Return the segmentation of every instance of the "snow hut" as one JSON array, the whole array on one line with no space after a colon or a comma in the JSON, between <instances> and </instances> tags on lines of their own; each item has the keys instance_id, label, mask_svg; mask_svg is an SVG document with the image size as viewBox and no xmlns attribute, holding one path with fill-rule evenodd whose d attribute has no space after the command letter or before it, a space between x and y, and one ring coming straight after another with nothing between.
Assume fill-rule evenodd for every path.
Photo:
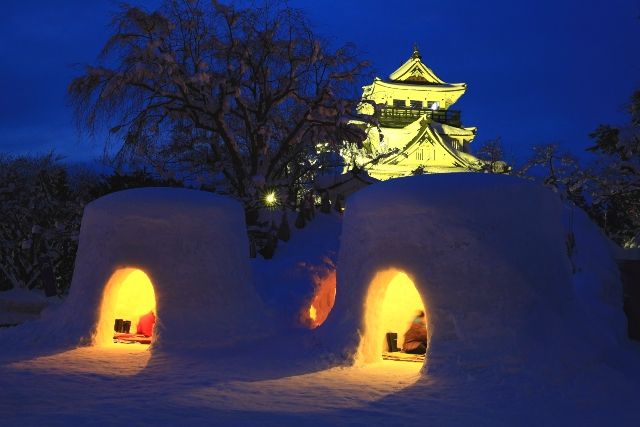
<instances>
[{"instance_id":1,"label":"snow hut","mask_svg":"<svg viewBox=\"0 0 640 427\"><path fill-rule=\"evenodd\" d=\"M603 235L590 229L589 241L585 243L583 229L568 230L563 218L564 208L559 196L542 186L509 176L470 173L415 176L387 181L367 188L354 195L345 214L337 267L337 289L335 307L324 325L318 331L327 347L357 363L378 362L386 349L385 334L396 333L400 342L417 309L425 310L429 344L425 363L430 372L476 372L489 369L505 372L538 366L547 370L594 360L624 335L620 294L619 277L600 274L598 283L590 283L586 292L572 272L572 257L589 250L601 254L597 268L616 268ZM572 254L567 245L567 231L575 231L576 247ZM582 298L587 293L598 296ZM598 277L593 271L586 276Z\"/></svg>"},{"instance_id":2,"label":"snow hut","mask_svg":"<svg viewBox=\"0 0 640 427\"><path fill-rule=\"evenodd\" d=\"M56 319L47 319L48 324L58 325L57 334L63 339L97 345L112 344L116 320L129 321L132 335L146 326L135 324L151 311L157 320L154 328L147 333L155 348L202 347L231 345L235 341L266 334L268 328L262 305L252 286L248 261L248 244L242 208L237 202L214 194L192 190L165 188L146 188L117 192L98 199L85 207L74 273L69 295ZM146 329L151 328L147 318Z\"/></svg>"},{"instance_id":3,"label":"snow hut","mask_svg":"<svg viewBox=\"0 0 640 427\"><path fill-rule=\"evenodd\" d=\"M314 183L314 190L319 194L326 192L332 204L336 205L339 195L345 199L350 197L354 193L362 189L379 181L369 176L366 171L353 169L339 176L331 175L323 175L316 179Z\"/></svg>"}]
</instances>

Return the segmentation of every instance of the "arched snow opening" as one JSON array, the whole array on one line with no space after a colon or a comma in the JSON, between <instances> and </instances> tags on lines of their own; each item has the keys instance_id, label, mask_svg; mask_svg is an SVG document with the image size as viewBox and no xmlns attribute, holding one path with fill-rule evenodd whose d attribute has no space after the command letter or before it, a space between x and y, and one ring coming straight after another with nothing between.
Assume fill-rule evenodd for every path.
<instances>
[{"instance_id":1,"label":"arched snow opening","mask_svg":"<svg viewBox=\"0 0 640 427\"><path fill-rule=\"evenodd\" d=\"M133 268L122 268L115 271L108 280L103 292L102 300L100 306L99 318L93 343L100 346L109 346L114 345L114 332L123 332L115 330L115 323L117 319L131 322L129 330L132 336L144 326L137 324L143 316L147 316L151 313L156 314L156 300L154 288L150 279L146 273L139 269ZM152 334L146 333L148 335L152 338Z\"/></svg>"},{"instance_id":2,"label":"arched snow opening","mask_svg":"<svg viewBox=\"0 0 640 427\"><path fill-rule=\"evenodd\" d=\"M397 333L397 347L401 349L404 343L404 334L419 311L425 313L428 322L429 316L421 297L412 279L405 273L396 269L390 269L376 273L369 285L365 301L363 325L363 331L356 358L356 363L369 363L381 361L383 352L388 351L387 333ZM422 364L416 364L418 371Z\"/></svg>"}]
</instances>

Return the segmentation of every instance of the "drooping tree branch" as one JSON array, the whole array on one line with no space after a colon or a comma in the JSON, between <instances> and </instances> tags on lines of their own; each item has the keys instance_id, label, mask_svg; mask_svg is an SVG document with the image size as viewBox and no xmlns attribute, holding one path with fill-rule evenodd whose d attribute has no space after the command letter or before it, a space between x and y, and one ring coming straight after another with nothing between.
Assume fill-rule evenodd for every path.
<instances>
[{"instance_id":1,"label":"drooping tree branch","mask_svg":"<svg viewBox=\"0 0 640 427\"><path fill-rule=\"evenodd\" d=\"M215 0L209 3L184 0L166 0L158 11L150 12L126 5L113 20L114 33L105 44L98 65L86 67L84 74L70 82L69 91L80 125L93 133L100 126L108 126L112 138L120 142L118 152L123 159L141 154L194 160L206 145L212 154L212 172L221 172L233 193L249 204L260 187L275 184L289 186L299 185L300 173L288 173L304 155L314 155L317 143L327 143L337 151L344 142L361 143L365 136L361 129L351 123L352 119L368 120L355 113L356 100L344 97L345 88L363 73L368 64L356 59L352 48L346 46L333 52L315 35L303 14L281 2L266 2L258 8L236 8ZM190 128L199 138L185 138L184 133ZM202 137L208 138L208 144L202 145ZM180 156L171 155L178 149Z\"/></svg>"}]
</instances>

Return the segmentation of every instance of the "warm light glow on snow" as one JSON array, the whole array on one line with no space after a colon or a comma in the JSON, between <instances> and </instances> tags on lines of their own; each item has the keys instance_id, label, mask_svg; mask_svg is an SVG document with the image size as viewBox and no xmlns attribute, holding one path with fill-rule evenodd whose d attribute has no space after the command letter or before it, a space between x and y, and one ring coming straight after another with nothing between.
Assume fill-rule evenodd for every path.
<instances>
[{"instance_id":1,"label":"warm light glow on snow","mask_svg":"<svg viewBox=\"0 0 640 427\"><path fill-rule=\"evenodd\" d=\"M336 272L334 266L330 266L319 269L314 274L313 279L315 287L314 294L308 306L300 314L300 319L302 324L312 329L322 325L329 315L335 302L336 292Z\"/></svg>"},{"instance_id":2,"label":"warm light glow on snow","mask_svg":"<svg viewBox=\"0 0 640 427\"><path fill-rule=\"evenodd\" d=\"M147 365L151 356L146 345L131 344L106 347L102 346L81 347L55 354L16 362L10 366L17 369L40 370L46 372L48 376L53 373L63 376L72 374L79 378L86 374L99 375L112 378L117 377L138 375Z\"/></svg>"},{"instance_id":3,"label":"warm light glow on snow","mask_svg":"<svg viewBox=\"0 0 640 427\"><path fill-rule=\"evenodd\" d=\"M111 277L105 287L100 310L100 316L94 339L94 345L113 345L114 323L115 319L131 320L130 332L135 334L139 317L151 311L156 312L156 301L153 286L148 276L142 270L131 268L124 268L116 271Z\"/></svg>"},{"instance_id":4,"label":"warm light glow on snow","mask_svg":"<svg viewBox=\"0 0 640 427\"><path fill-rule=\"evenodd\" d=\"M385 337L387 332L395 332L398 336L398 347L402 347L404 334L419 310L426 312L428 324L428 314L421 297L414 283L408 275L395 269L391 269L376 274L369 287L365 303L364 326L364 333L358 350L357 363L367 363L381 361L382 352L387 350Z\"/></svg>"}]
</instances>

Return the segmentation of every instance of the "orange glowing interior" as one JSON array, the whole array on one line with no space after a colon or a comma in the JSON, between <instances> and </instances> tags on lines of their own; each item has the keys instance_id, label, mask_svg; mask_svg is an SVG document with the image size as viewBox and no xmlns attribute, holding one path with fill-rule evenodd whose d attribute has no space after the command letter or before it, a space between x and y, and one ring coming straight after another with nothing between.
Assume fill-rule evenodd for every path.
<instances>
[{"instance_id":1,"label":"orange glowing interior","mask_svg":"<svg viewBox=\"0 0 640 427\"><path fill-rule=\"evenodd\" d=\"M142 270L131 268L123 268L114 272L105 287L100 308L99 319L94 338L94 345L115 345L113 341L114 329L114 323L117 318L131 321L130 332L135 333L137 328L137 323L140 317L150 312L156 313L156 301L154 289L150 279Z\"/></svg>"},{"instance_id":2,"label":"orange glowing interior","mask_svg":"<svg viewBox=\"0 0 640 427\"><path fill-rule=\"evenodd\" d=\"M326 271L321 275L314 275L315 290L308 307L301 314L301 319L302 323L313 329L323 324L327 318L335 302L336 292L336 272L334 268Z\"/></svg>"},{"instance_id":3,"label":"orange glowing interior","mask_svg":"<svg viewBox=\"0 0 640 427\"><path fill-rule=\"evenodd\" d=\"M387 350L385 337L387 332L396 332L398 337L398 347L402 348L404 335L418 311L424 311L427 315L428 324L428 314L421 297L414 283L408 275L398 270L391 269L386 271L377 273L371 283L366 297L364 311L364 331L355 362L368 363L382 360L382 353Z\"/></svg>"}]
</instances>

